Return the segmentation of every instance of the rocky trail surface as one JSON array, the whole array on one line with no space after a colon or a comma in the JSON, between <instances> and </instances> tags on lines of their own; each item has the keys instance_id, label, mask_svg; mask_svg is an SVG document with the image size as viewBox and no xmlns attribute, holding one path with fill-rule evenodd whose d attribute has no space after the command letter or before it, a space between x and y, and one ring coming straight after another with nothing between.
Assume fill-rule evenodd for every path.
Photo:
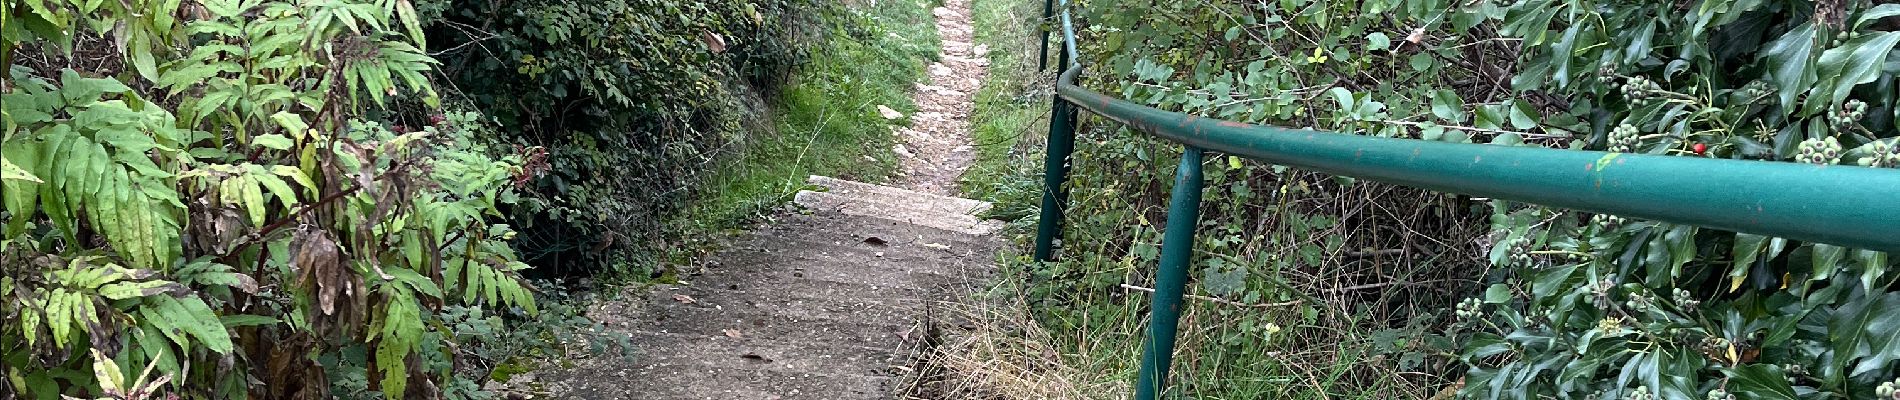
<instances>
[{"instance_id":1,"label":"rocky trail surface","mask_svg":"<svg viewBox=\"0 0 1900 400\"><path fill-rule=\"evenodd\" d=\"M614 332L630 336L632 357L596 356L573 360L538 373L526 395L577 399L706 399L759 400L806 399L842 400L899 398L919 384L923 353L948 319L939 309L948 300L968 294L990 275L1000 241L992 235L1002 223L975 217L990 207L989 203L947 196L957 191L957 180L974 158L969 134L971 102L987 66L982 46L973 46L969 0L949 0L933 11L943 46L939 61L929 66L930 82L917 85L913 97L920 110L896 133L901 143L893 149L903 163L897 188L814 176L808 182L821 189L797 193L794 204L706 259L700 269L681 277L679 284L632 288L625 298L600 305L588 314ZM893 119L904 117L885 106L878 111Z\"/></svg>"}]
</instances>

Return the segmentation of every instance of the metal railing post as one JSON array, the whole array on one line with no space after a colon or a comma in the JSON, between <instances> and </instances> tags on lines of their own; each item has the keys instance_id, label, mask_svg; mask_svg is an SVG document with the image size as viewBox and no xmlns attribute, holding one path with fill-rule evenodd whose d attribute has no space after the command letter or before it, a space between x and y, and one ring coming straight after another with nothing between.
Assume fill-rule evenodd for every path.
<instances>
[{"instance_id":1,"label":"metal railing post","mask_svg":"<svg viewBox=\"0 0 1900 400\"><path fill-rule=\"evenodd\" d=\"M1073 151L1076 113L1074 106L1058 96L1053 100L1050 128L1046 150L1042 207L1039 217L1033 258L1038 261L1052 261L1055 240L1062 235L1062 228L1067 200L1066 179L1071 167L1070 158Z\"/></svg>"},{"instance_id":2,"label":"metal railing post","mask_svg":"<svg viewBox=\"0 0 1900 400\"><path fill-rule=\"evenodd\" d=\"M1052 108L1046 152L1042 206L1039 218L1034 250L1034 261L1045 262L1053 259L1054 242L1061 234L1067 199L1066 181L1071 165L1077 114L1076 107L1059 95L1052 95ZM1068 66L1071 62L1069 52L1059 52L1058 65Z\"/></svg>"},{"instance_id":3,"label":"metal railing post","mask_svg":"<svg viewBox=\"0 0 1900 400\"><path fill-rule=\"evenodd\" d=\"M1047 59L1050 31L1047 24L1050 22L1053 15L1055 0L1044 0L1044 7L1042 19L1042 23L1038 24L1038 28L1041 32L1041 38L1039 56L1038 71L1042 71L1047 69Z\"/></svg>"},{"instance_id":4,"label":"metal railing post","mask_svg":"<svg viewBox=\"0 0 1900 400\"><path fill-rule=\"evenodd\" d=\"M1136 388L1136 400L1154 400L1162 392L1172 360L1177 330L1193 247L1195 229L1197 225L1203 185L1202 162L1204 149L1186 145L1180 162L1172 191L1153 296L1150 311L1151 315L1147 334L1143 343L1143 353Z\"/></svg>"}]
</instances>

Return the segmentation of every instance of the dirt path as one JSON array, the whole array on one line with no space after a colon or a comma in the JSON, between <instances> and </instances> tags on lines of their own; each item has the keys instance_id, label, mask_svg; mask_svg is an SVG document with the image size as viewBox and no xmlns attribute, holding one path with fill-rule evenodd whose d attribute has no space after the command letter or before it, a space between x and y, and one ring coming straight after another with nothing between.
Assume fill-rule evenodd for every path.
<instances>
[{"instance_id":1,"label":"dirt path","mask_svg":"<svg viewBox=\"0 0 1900 400\"><path fill-rule=\"evenodd\" d=\"M937 30L942 44L939 61L928 66L929 83L918 84L912 98L919 111L911 117L912 125L899 131L901 143L895 150L901 160L904 176L900 181L901 187L932 194L953 195L958 191L958 179L975 159L970 132L970 120L975 94L980 87L988 66L986 46L974 44L970 0L945 0L944 5L933 10Z\"/></svg>"}]
</instances>

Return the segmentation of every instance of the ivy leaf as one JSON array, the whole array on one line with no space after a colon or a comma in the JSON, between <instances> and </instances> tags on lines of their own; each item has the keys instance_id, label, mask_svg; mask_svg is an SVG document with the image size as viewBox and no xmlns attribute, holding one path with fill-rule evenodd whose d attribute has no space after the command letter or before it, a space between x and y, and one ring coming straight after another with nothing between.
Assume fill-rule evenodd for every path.
<instances>
[{"instance_id":1,"label":"ivy leaf","mask_svg":"<svg viewBox=\"0 0 1900 400\"><path fill-rule=\"evenodd\" d=\"M1765 60L1765 65L1773 66L1769 69L1769 79L1776 87L1783 114L1787 115L1795 110L1794 103L1795 97L1815 83L1818 79L1815 69L1813 52L1818 36L1816 28L1811 21L1803 24L1772 42L1760 52Z\"/></svg>"},{"instance_id":2,"label":"ivy leaf","mask_svg":"<svg viewBox=\"0 0 1900 400\"><path fill-rule=\"evenodd\" d=\"M1730 283L1729 292L1738 290L1747 277L1747 273L1761 254L1769 238L1765 236L1745 233L1737 233L1735 239L1735 244L1732 248L1732 257L1734 261L1731 265L1729 273Z\"/></svg>"},{"instance_id":3,"label":"ivy leaf","mask_svg":"<svg viewBox=\"0 0 1900 400\"><path fill-rule=\"evenodd\" d=\"M1866 24L1872 21L1891 16L1900 15L1900 4L1893 4L1881 4L1863 13L1856 21L1853 27L1856 31Z\"/></svg>"},{"instance_id":4,"label":"ivy leaf","mask_svg":"<svg viewBox=\"0 0 1900 400\"><path fill-rule=\"evenodd\" d=\"M1784 372L1773 366L1762 364L1752 364L1722 371L1729 377L1729 392L1736 394L1738 398L1782 400L1798 400L1794 389L1788 382Z\"/></svg>"},{"instance_id":5,"label":"ivy leaf","mask_svg":"<svg viewBox=\"0 0 1900 400\"><path fill-rule=\"evenodd\" d=\"M1633 64L1641 60L1646 57L1652 48L1651 42L1657 28L1657 24L1655 19L1648 19L1641 28L1637 29L1635 36L1631 38L1624 50L1622 62L1626 64Z\"/></svg>"},{"instance_id":6,"label":"ivy leaf","mask_svg":"<svg viewBox=\"0 0 1900 400\"><path fill-rule=\"evenodd\" d=\"M1830 336L1837 334L1848 334L1856 337L1840 339L1850 342L1858 341L1862 344L1853 347L1854 351L1836 354L1837 359L1845 361L1862 358L1847 375L1857 375L1879 370L1892 361L1900 358L1900 293L1887 293L1883 295L1870 295L1871 299L1865 307L1852 309L1844 307L1838 312L1861 313L1849 320L1854 322L1858 329L1847 332L1829 332ZM1838 352L1843 347L1837 347Z\"/></svg>"},{"instance_id":7,"label":"ivy leaf","mask_svg":"<svg viewBox=\"0 0 1900 400\"><path fill-rule=\"evenodd\" d=\"M1827 77L1827 81L1814 86L1804 110L1810 112L1817 111L1827 105L1838 104L1846 99L1854 87L1877 80L1890 52L1900 43L1900 32L1881 32L1868 34L1847 42L1839 47L1826 50L1819 58L1818 65L1820 69L1819 76Z\"/></svg>"},{"instance_id":8,"label":"ivy leaf","mask_svg":"<svg viewBox=\"0 0 1900 400\"><path fill-rule=\"evenodd\" d=\"M1869 250L1857 250L1855 256L1861 269L1860 278L1864 288L1868 288L1875 287L1876 282L1884 273L1889 261L1888 254L1884 252L1880 252Z\"/></svg>"},{"instance_id":9,"label":"ivy leaf","mask_svg":"<svg viewBox=\"0 0 1900 400\"><path fill-rule=\"evenodd\" d=\"M1839 246L1824 244L1814 244L1812 250L1812 275L1809 280L1818 281L1825 281L1832 277L1834 272L1840 269L1840 265L1847 252L1846 248Z\"/></svg>"}]
</instances>

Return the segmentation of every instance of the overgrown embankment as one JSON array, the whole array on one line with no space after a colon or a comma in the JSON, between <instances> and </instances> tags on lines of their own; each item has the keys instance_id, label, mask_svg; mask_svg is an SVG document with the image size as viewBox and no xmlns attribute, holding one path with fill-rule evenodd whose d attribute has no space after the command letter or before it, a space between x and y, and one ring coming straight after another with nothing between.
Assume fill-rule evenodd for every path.
<instances>
[{"instance_id":1,"label":"overgrown embankment","mask_svg":"<svg viewBox=\"0 0 1900 400\"><path fill-rule=\"evenodd\" d=\"M509 145L546 147L547 172L526 181L522 199L509 208L510 217L527 222L515 242L527 260L552 277L608 273L608 278L645 278L679 257L706 233L733 227L793 191L806 173L824 173L877 181L891 171L889 123L876 115L878 105L909 111L906 94L935 46L926 5L902 3L866 9L813 0L727 1L680 3L646 0L587 2L530 0L426 3L419 6L442 53L443 69L458 90L507 128L498 140Z\"/></svg>"},{"instance_id":2,"label":"overgrown embankment","mask_svg":"<svg viewBox=\"0 0 1900 400\"><path fill-rule=\"evenodd\" d=\"M1229 157L1211 156L1194 260L1189 300L1171 390L1185 396L1231 398L1425 397L1452 392L1507 398L1584 396L1690 398L1752 397L1813 391L1864 398L1895 378L1894 347L1854 317L1899 323L1886 308L1900 300L1890 257L1875 252L1418 191L1315 174ZM1436 1L1163 3L1106 0L1075 8L1085 86L1160 108L1239 121L1421 140L1873 167L1900 165L1894 146L1896 33L1886 26L1900 6L1846 1L1635 3L1583 7L1556 1L1466 2ZM1085 116L1071 182L1070 220L1059 263L1014 263L1039 319L1094 382L1132 382L1164 216L1165 198L1179 147ZM999 209L1034 207L1035 161L1025 158L1008 174L972 189L1006 201Z\"/></svg>"}]
</instances>

